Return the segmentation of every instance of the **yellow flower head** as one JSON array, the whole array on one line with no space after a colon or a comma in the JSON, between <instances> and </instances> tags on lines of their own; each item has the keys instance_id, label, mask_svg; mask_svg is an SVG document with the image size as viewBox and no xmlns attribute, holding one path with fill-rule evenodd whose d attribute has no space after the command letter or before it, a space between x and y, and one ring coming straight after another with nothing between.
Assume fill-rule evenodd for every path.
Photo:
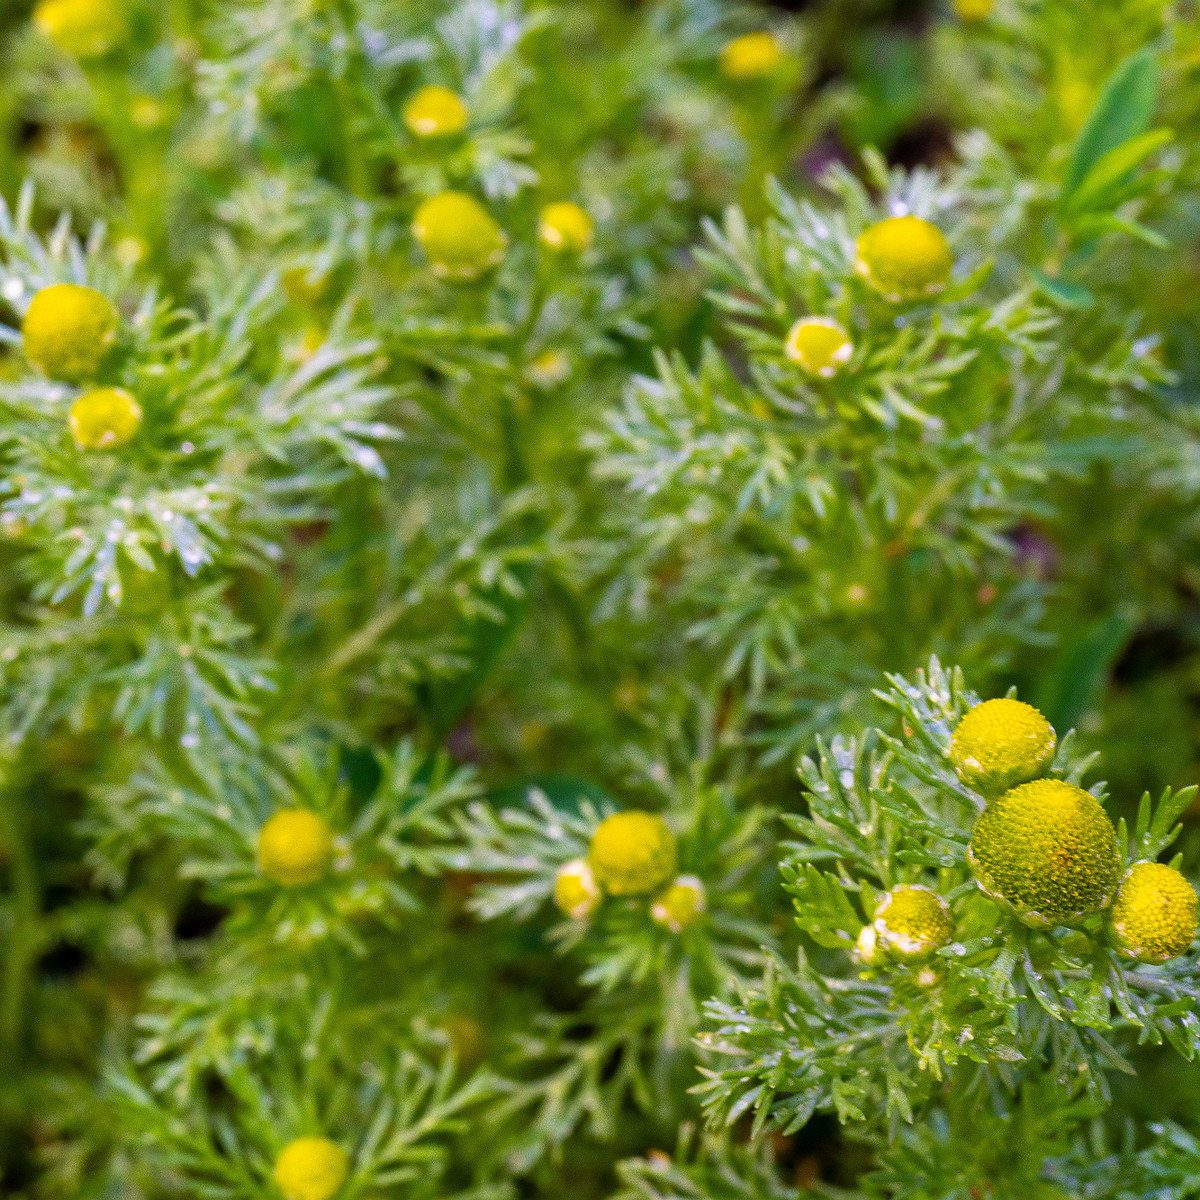
<instances>
[{"instance_id":1,"label":"yellow flower head","mask_svg":"<svg viewBox=\"0 0 1200 1200\"><path fill-rule=\"evenodd\" d=\"M761 31L743 35L728 42L722 49L719 62L721 73L728 79L734 81L747 81L765 78L773 74L786 57L786 52L776 37L769 32Z\"/></svg>"},{"instance_id":2,"label":"yellow flower head","mask_svg":"<svg viewBox=\"0 0 1200 1200\"><path fill-rule=\"evenodd\" d=\"M876 907L873 924L877 948L904 962L917 962L948 943L953 935L953 924L947 903L940 895L921 885L898 885L883 895Z\"/></svg>"},{"instance_id":3,"label":"yellow flower head","mask_svg":"<svg viewBox=\"0 0 1200 1200\"><path fill-rule=\"evenodd\" d=\"M1153 862L1139 862L1130 867L1121 878L1108 918L1109 934L1118 951L1128 958L1147 963L1160 964L1185 953L1191 945L1198 928L1197 895L1192 886L1180 872L1164 864Z\"/></svg>"},{"instance_id":4,"label":"yellow flower head","mask_svg":"<svg viewBox=\"0 0 1200 1200\"><path fill-rule=\"evenodd\" d=\"M340 1189L348 1176L350 1164L349 1155L340 1145L320 1135L297 1138L287 1145L277 1158L273 1172L274 1178L286 1200L330 1200Z\"/></svg>"},{"instance_id":5,"label":"yellow flower head","mask_svg":"<svg viewBox=\"0 0 1200 1200\"><path fill-rule=\"evenodd\" d=\"M127 39L129 30L126 8L120 0L41 0L33 11L33 23L37 29L64 51L78 58L96 57L106 53Z\"/></svg>"},{"instance_id":6,"label":"yellow flower head","mask_svg":"<svg viewBox=\"0 0 1200 1200\"><path fill-rule=\"evenodd\" d=\"M579 205L567 201L548 204L540 212L538 235L543 244L556 251L582 252L591 244L593 233L593 224L587 212Z\"/></svg>"},{"instance_id":7,"label":"yellow flower head","mask_svg":"<svg viewBox=\"0 0 1200 1200\"><path fill-rule=\"evenodd\" d=\"M652 920L677 934L693 923L706 907L706 891L702 881L694 875L681 875L676 878L668 888L657 897L650 909Z\"/></svg>"},{"instance_id":8,"label":"yellow flower head","mask_svg":"<svg viewBox=\"0 0 1200 1200\"><path fill-rule=\"evenodd\" d=\"M951 759L958 774L965 783L986 797L994 797L1015 786L1038 777L1047 770L1054 756L1056 745L1056 733L1043 715L1030 705L1010 698L988 700L970 709L958 724L951 741Z\"/></svg>"},{"instance_id":9,"label":"yellow flower head","mask_svg":"<svg viewBox=\"0 0 1200 1200\"><path fill-rule=\"evenodd\" d=\"M837 321L822 317L808 317L796 321L789 331L784 346L786 357L810 374L826 378L832 377L852 357L853 345L844 329Z\"/></svg>"},{"instance_id":10,"label":"yellow flower head","mask_svg":"<svg viewBox=\"0 0 1200 1200\"><path fill-rule=\"evenodd\" d=\"M116 310L103 294L90 287L61 283L39 290L32 299L21 324L25 356L53 379L77 382L94 376L104 355L115 339L118 322Z\"/></svg>"},{"instance_id":11,"label":"yellow flower head","mask_svg":"<svg viewBox=\"0 0 1200 1200\"><path fill-rule=\"evenodd\" d=\"M950 277L953 261L950 249L940 230L928 221L910 215L885 219L863 231L857 242L856 270L890 302L910 301L933 295L943 290Z\"/></svg>"},{"instance_id":12,"label":"yellow flower head","mask_svg":"<svg viewBox=\"0 0 1200 1200\"><path fill-rule=\"evenodd\" d=\"M142 408L129 392L120 387L103 387L87 391L73 402L68 415L69 428L79 450L107 449L129 442L138 431L143 418Z\"/></svg>"},{"instance_id":13,"label":"yellow flower head","mask_svg":"<svg viewBox=\"0 0 1200 1200\"><path fill-rule=\"evenodd\" d=\"M968 862L982 891L1034 929L1070 924L1106 907L1115 889L1120 868L1120 856L1115 831L1101 805L1082 788L1062 780L1042 779L1020 785L992 801L979 818L967 853Z\"/></svg>"},{"instance_id":14,"label":"yellow flower head","mask_svg":"<svg viewBox=\"0 0 1200 1200\"><path fill-rule=\"evenodd\" d=\"M455 92L443 86L433 85L420 88L404 106L402 114L405 125L415 136L425 138L447 136L459 133L464 129L468 118L468 109L464 102Z\"/></svg>"},{"instance_id":15,"label":"yellow flower head","mask_svg":"<svg viewBox=\"0 0 1200 1200\"><path fill-rule=\"evenodd\" d=\"M557 872L554 889L555 904L567 916L576 920L586 919L601 901L601 892L591 867L585 859L575 859L563 865Z\"/></svg>"},{"instance_id":16,"label":"yellow flower head","mask_svg":"<svg viewBox=\"0 0 1200 1200\"><path fill-rule=\"evenodd\" d=\"M986 19L991 13L994 7L994 0L953 0L953 6L958 16L964 20L971 21L978 21Z\"/></svg>"},{"instance_id":17,"label":"yellow flower head","mask_svg":"<svg viewBox=\"0 0 1200 1200\"><path fill-rule=\"evenodd\" d=\"M265 823L259 833L257 852L259 867L268 878L285 887L296 887L316 882L327 872L333 856L333 834L327 822L315 812L300 808L284 808L273 814Z\"/></svg>"},{"instance_id":18,"label":"yellow flower head","mask_svg":"<svg viewBox=\"0 0 1200 1200\"><path fill-rule=\"evenodd\" d=\"M588 858L596 879L605 892L615 896L631 896L657 892L674 876L676 863L676 853L673 835L661 817L641 811L630 810L611 815L598 826L591 839Z\"/></svg>"},{"instance_id":19,"label":"yellow flower head","mask_svg":"<svg viewBox=\"0 0 1200 1200\"><path fill-rule=\"evenodd\" d=\"M414 235L422 246L435 273L443 277L470 280L502 260L507 244L507 238L500 226L474 197L457 191L446 191L423 202L416 211L412 227Z\"/></svg>"}]
</instances>

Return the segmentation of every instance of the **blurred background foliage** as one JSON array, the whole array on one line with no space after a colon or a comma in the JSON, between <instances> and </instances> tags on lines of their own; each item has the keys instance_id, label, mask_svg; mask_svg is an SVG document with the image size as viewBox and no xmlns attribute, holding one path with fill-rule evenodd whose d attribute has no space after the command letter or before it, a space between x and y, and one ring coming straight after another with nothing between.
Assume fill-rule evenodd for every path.
<instances>
[{"instance_id":1,"label":"blurred background foliage","mask_svg":"<svg viewBox=\"0 0 1200 1200\"><path fill-rule=\"evenodd\" d=\"M760 761L764 718L690 630L691 614L653 608L650 621L591 623L605 571L580 572L579 530L598 530L609 494L591 486L579 432L616 404L629 372L655 373L655 346L697 369L710 339L744 376L747 354L709 294L713 282L695 253L704 221L739 203L753 224L768 217L767 177L792 195L819 197L821 175L837 163L859 173L868 146L893 166L953 168L963 133L984 125L1035 184L1061 181L1067 152L1116 66L1161 32L1164 5L1143 0L1107 5L1049 0L1025 27L1017 4L986 40L947 3L823 0L777 5L601 0L526 4L519 54L487 79L478 102L490 139L475 158L444 169L506 203L506 227L533 229L537 206L521 188L531 170L542 198L581 195L596 218L601 267L569 296L544 342L510 349L492 327L513 315L464 292L452 318L475 342L409 347L403 320L419 289L393 294L379 264L403 260L375 216L410 217L409 190L426 191L443 166L392 152L384 134L397 97L377 95L379 122L348 98L337 38L294 39L299 19L334 20L340 0L274 5L280 45L240 108L227 100L258 67L240 21L271 21L272 0L227 4L180 0L135 6L129 41L86 69L32 30L28 2L0 5L0 192L12 202L26 178L37 186L32 225L48 234L60 210L107 224L114 260L185 307L201 304L222 264L292 266L290 296L254 336L285 342L302 362L308 338L367 308L385 337L408 439L388 454L394 477L432 483L428 495L376 498L358 476L282 535L289 569L275 577L234 562L225 582L256 647L282 664L257 732L266 745L321 725L312 759L327 753L352 808L376 794L384 771L370 747L412 741L417 789L465 764L492 805L520 804L532 784L558 805L660 802L670 778L782 810L803 807L790 756ZM1038 248L1051 298L1067 312L1085 294L1117 322L1136 305L1139 327L1164 335L1145 350L1168 375L1154 401L1188 436L1122 467L1099 455L1055 487L1056 510L1012 526L1003 562L984 558L965 598L974 622L1006 588L1029 602L998 649L980 634L970 684L984 696L1018 692L1103 755L1110 792L1131 810L1141 791L1190 785L1200 771L1200 468L1194 445L1200 384L1200 160L1193 132L1200 113L1200 32L1193 3L1175 5L1154 123L1179 132L1141 218L1168 239L1167 249L1130 239L1094 258L1053 229ZM24 802L0 806L5 951L0 969L0 1192L31 1197L154 1194L126 1134L134 1107L96 1101L96 1072L127 1055L155 977L200 969L230 910L177 868L201 835L176 829L119 863L88 800L100 780L126 779L140 762L137 739L114 739L103 722L60 720L7 754L5 791ZM504 1062L503 1039L535 1010L575 1013L588 990L543 937L548 922L480 924L467 906L478 874L463 865L405 880L421 904L402 945L381 936L340 985L366 1009L393 979L418 980L389 1015L469 1062ZM790 1196L821 1181L852 1188L873 1159L821 1115L760 1162L740 1141L701 1153L679 1107L627 1112L605 1144L578 1137L532 1167L516 1190L556 1196ZM420 379L527 353L520 447L462 414L425 408ZM1119 1081L1118 1109L1138 1121L1174 1119L1193 1126L1200 1072L1153 1048L1139 1052L1139 1077ZM876 715L869 693L880 669L910 670L933 646L920 631L903 648L881 641L846 705L820 708L820 727L830 734ZM789 51L785 69L742 86L720 73L718 55L730 36L769 26ZM741 884L788 947L797 942L766 855ZM16 540L0 549L0 607L15 626L28 610ZM1200 861L1200 814L1190 814L1182 845L1189 871ZM233 957L201 971L200 993L243 967ZM446 1170L457 1191L471 1181L469 1145ZM347 1016L337 1055L354 1062L361 1033ZM435 490L446 461L469 481L452 495ZM662 1151L703 1165L674 1179ZM687 1058L668 1064L678 1097L690 1076ZM926 553L898 547L897 576ZM404 644L376 645L395 624L405 625ZM21 356L7 349L0 372L15 379ZM406 591L414 577L433 581L423 598ZM578 362L553 358L575 336ZM171 1036L221 1040L207 1027ZM458 439L446 453L439 421ZM471 557L444 553L468 539Z\"/></svg>"}]
</instances>

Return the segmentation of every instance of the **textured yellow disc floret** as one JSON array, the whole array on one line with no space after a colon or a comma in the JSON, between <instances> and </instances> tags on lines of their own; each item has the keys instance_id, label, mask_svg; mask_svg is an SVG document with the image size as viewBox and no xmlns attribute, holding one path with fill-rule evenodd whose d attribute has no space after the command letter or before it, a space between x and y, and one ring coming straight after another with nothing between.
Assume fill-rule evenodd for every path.
<instances>
[{"instance_id":1,"label":"textured yellow disc floret","mask_svg":"<svg viewBox=\"0 0 1200 1200\"><path fill-rule=\"evenodd\" d=\"M471 279L502 260L508 240L497 223L476 199L467 194L455 191L446 191L423 202L416 211L412 227L414 235L421 244L435 273L448 278Z\"/></svg>"},{"instance_id":2,"label":"textured yellow disc floret","mask_svg":"<svg viewBox=\"0 0 1200 1200\"><path fill-rule=\"evenodd\" d=\"M940 895L921 885L898 885L885 894L877 904L873 923L877 948L904 962L917 962L949 942L953 934L953 925L948 905Z\"/></svg>"},{"instance_id":3,"label":"textured yellow disc floret","mask_svg":"<svg viewBox=\"0 0 1200 1200\"><path fill-rule=\"evenodd\" d=\"M564 864L556 874L554 889L555 904L567 916L577 920L587 918L600 902L601 893L590 864L584 859L575 859Z\"/></svg>"},{"instance_id":4,"label":"textured yellow disc floret","mask_svg":"<svg viewBox=\"0 0 1200 1200\"><path fill-rule=\"evenodd\" d=\"M1121 865L1115 830L1100 804L1082 788L1062 780L1044 779L1017 786L989 804L978 820L966 857L981 890L1035 929L1073 922L1104 908L1112 897Z\"/></svg>"},{"instance_id":5,"label":"textured yellow disc floret","mask_svg":"<svg viewBox=\"0 0 1200 1200\"><path fill-rule=\"evenodd\" d=\"M87 58L104 54L126 39L128 32L127 14L121 0L41 0L33 12L33 24L46 36L63 50L79 58Z\"/></svg>"},{"instance_id":6,"label":"textured yellow disc floret","mask_svg":"<svg viewBox=\"0 0 1200 1200\"><path fill-rule=\"evenodd\" d=\"M808 317L795 321L788 334L784 346L786 357L809 373L826 378L832 377L852 356L853 346L844 328L837 321L822 317Z\"/></svg>"},{"instance_id":7,"label":"textured yellow disc floret","mask_svg":"<svg viewBox=\"0 0 1200 1200\"><path fill-rule=\"evenodd\" d=\"M319 880L327 870L333 857L333 837L331 829L323 818L310 810L298 808L285 808L274 813L262 827L258 840L258 862L263 873L277 883L289 887L302 886Z\"/></svg>"},{"instance_id":8,"label":"textured yellow disc floret","mask_svg":"<svg viewBox=\"0 0 1200 1200\"><path fill-rule=\"evenodd\" d=\"M274 1169L274 1179L287 1200L331 1200L345 1182L349 1172L350 1160L346 1151L330 1139L318 1136L309 1136L296 1139L287 1145L277 1158Z\"/></svg>"},{"instance_id":9,"label":"textured yellow disc floret","mask_svg":"<svg viewBox=\"0 0 1200 1200\"><path fill-rule=\"evenodd\" d=\"M744 81L763 78L771 75L785 58L785 51L776 37L769 32L761 31L744 35L732 40L723 47L720 57L720 71L729 80Z\"/></svg>"},{"instance_id":10,"label":"textured yellow disc floret","mask_svg":"<svg viewBox=\"0 0 1200 1200\"><path fill-rule=\"evenodd\" d=\"M78 448L82 450L107 449L126 443L134 437L142 422L143 412L135 398L123 388L107 387L89 390L76 399L69 410L68 419L69 428Z\"/></svg>"},{"instance_id":11,"label":"textured yellow disc floret","mask_svg":"<svg viewBox=\"0 0 1200 1200\"><path fill-rule=\"evenodd\" d=\"M659 895L651 907L650 913L653 920L674 933L679 933L693 922L706 909L706 890L701 880L693 875L680 875L665 891Z\"/></svg>"},{"instance_id":12,"label":"textured yellow disc floret","mask_svg":"<svg viewBox=\"0 0 1200 1200\"><path fill-rule=\"evenodd\" d=\"M1192 886L1182 874L1167 865L1153 862L1140 862L1130 867L1121 878L1108 918L1110 937L1121 953L1129 958L1148 963L1163 963L1186 952L1195 937L1198 925L1197 896Z\"/></svg>"},{"instance_id":13,"label":"textured yellow disc floret","mask_svg":"<svg viewBox=\"0 0 1200 1200\"><path fill-rule=\"evenodd\" d=\"M589 215L580 205L567 201L548 204L541 210L538 231L539 240L552 249L580 253L591 244L593 233L593 224Z\"/></svg>"},{"instance_id":14,"label":"textured yellow disc floret","mask_svg":"<svg viewBox=\"0 0 1200 1200\"><path fill-rule=\"evenodd\" d=\"M956 728L951 741L951 759L961 779L984 796L994 797L1019 784L1035 779L1044 773L1052 761L1056 746L1056 733L1044 716L1032 706L1010 698L988 700L970 709Z\"/></svg>"},{"instance_id":15,"label":"textured yellow disc floret","mask_svg":"<svg viewBox=\"0 0 1200 1200\"><path fill-rule=\"evenodd\" d=\"M591 839L588 858L596 879L604 890L614 896L640 895L659 891L675 873L676 854L673 836L661 817L641 811L626 811L611 815L599 825Z\"/></svg>"},{"instance_id":16,"label":"textured yellow disc floret","mask_svg":"<svg viewBox=\"0 0 1200 1200\"><path fill-rule=\"evenodd\" d=\"M25 356L44 370L51 378L75 382L93 377L102 358L114 339L118 322L117 313L105 296L93 288L65 283L41 289L34 296L21 323Z\"/></svg>"},{"instance_id":17,"label":"textured yellow disc floret","mask_svg":"<svg viewBox=\"0 0 1200 1200\"><path fill-rule=\"evenodd\" d=\"M955 12L964 20L982 20L989 16L994 6L994 0L953 0Z\"/></svg>"},{"instance_id":18,"label":"textured yellow disc floret","mask_svg":"<svg viewBox=\"0 0 1200 1200\"><path fill-rule=\"evenodd\" d=\"M456 134L464 130L468 116L468 110L464 102L455 92L443 86L433 85L419 89L403 108L403 120L408 129L417 137L435 137Z\"/></svg>"},{"instance_id":19,"label":"textured yellow disc floret","mask_svg":"<svg viewBox=\"0 0 1200 1200\"><path fill-rule=\"evenodd\" d=\"M919 299L940 292L949 280L953 262L950 249L940 230L930 222L911 215L886 219L868 228L857 240L856 270L889 301L896 302Z\"/></svg>"}]
</instances>

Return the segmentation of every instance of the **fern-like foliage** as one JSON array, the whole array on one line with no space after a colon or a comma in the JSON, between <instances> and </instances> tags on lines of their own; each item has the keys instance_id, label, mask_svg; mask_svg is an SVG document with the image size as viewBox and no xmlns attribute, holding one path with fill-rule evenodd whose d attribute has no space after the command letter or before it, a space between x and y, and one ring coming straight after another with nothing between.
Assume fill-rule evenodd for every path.
<instances>
[{"instance_id":1,"label":"fern-like foliage","mask_svg":"<svg viewBox=\"0 0 1200 1200\"><path fill-rule=\"evenodd\" d=\"M958 670L946 672L935 660L912 681L894 675L880 697L899 717L900 737L875 731L859 739L836 739L801 767L809 815L787 818L799 839L787 845L782 868L802 928L821 953L801 953L794 968L775 958L760 984L740 984L736 1000L712 1002L706 1010L715 1027L701 1036L703 1046L727 1062L709 1070L699 1090L713 1119L729 1123L753 1108L757 1125L795 1130L819 1109L833 1109L843 1121L899 1128L949 1079L962 1088L997 1078L1011 1088L1043 1062L1061 1087L1081 1080L1088 1090L1107 1099L1111 1071L1132 1072L1125 1052L1136 1045L1168 1043L1190 1061L1200 1044L1194 1005L1200 990L1200 968L1193 952L1155 968L1131 964L1106 942L1101 913L1077 927L1032 931L981 893L966 862L967 845L984 800L961 782L949 762L949 736L974 698ZM954 937L929 964L857 970L851 955L859 930L873 919L878 895L898 884L924 884L943 895L953 909ZM1122 820L1117 835L1126 862L1156 858L1180 834L1177 818L1193 800L1194 788L1142 801L1132 838ZM1050 775L1078 783L1092 764L1063 737ZM1104 799L1103 784L1094 784L1092 794Z\"/></svg>"}]
</instances>

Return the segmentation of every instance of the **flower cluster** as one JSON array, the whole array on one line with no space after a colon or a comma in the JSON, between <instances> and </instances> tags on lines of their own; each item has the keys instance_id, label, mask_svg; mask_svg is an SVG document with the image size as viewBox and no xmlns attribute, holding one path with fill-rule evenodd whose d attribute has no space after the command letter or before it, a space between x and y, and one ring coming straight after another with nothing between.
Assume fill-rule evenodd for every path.
<instances>
[{"instance_id":1,"label":"flower cluster","mask_svg":"<svg viewBox=\"0 0 1200 1200\"><path fill-rule=\"evenodd\" d=\"M878 732L859 741L836 740L802 768L811 815L790 819L801 839L788 846L783 870L802 928L817 946L844 952L843 967L815 965L802 953L794 970L775 960L761 989L743 988L737 1001L708 1005L717 1027L702 1043L733 1064L706 1072L708 1103L720 1114L753 1103L761 1121L795 1129L817 1108L832 1107L844 1121L877 1122L885 1112L894 1120L931 1101L930 1083L974 1063L1011 1087L1039 1071L1044 1052L1057 1079L1073 1076L1106 1095L1105 1069L1122 1058L1108 1031L1126 1042L1167 1039L1189 1059L1200 1049L1200 1027L1191 1011L1200 980L1196 892L1175 866L1155 861L1181 831L1175 820L1193 800L1195 789L1165 794L1156 809L1144 797L1133 835L1112 825L1098 798L1078 783L1089 762L1075 753L1073 734L1058 740L1041 714L1011 697L981 703L935 661L912 682L894 676L884 700L901 714L902 740ZM836 875L818 864L837 860ZM914 1077L911 1059L927 1073Z\"/></svg>"}]
</instances>

